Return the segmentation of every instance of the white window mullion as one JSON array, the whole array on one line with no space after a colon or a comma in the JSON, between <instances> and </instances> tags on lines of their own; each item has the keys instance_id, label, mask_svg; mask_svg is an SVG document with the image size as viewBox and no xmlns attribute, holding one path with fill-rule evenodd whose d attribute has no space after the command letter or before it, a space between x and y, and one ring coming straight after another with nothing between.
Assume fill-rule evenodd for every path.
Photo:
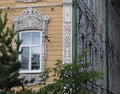
<instances>
[{"instance_id":1,"label":"white window mullion","mask_svg":"<svg viewBox=\"0 0 120 94\"><path fill-rule=\"evenodd\" d=\"M31 64L31 54L32 54L31 49L32 48L32 43L30 42L29 46L30 45L30 51L29 51L29 71L31 71L31 68L32 66L31 66L32 64ZM30 33L30 41L32 38L31 38L31 33ZM31 32L31 31L30 31Z\"/></svg>"},{"instance_id":2,"label":"white window mullion","mask_svg":"<svg viewBox=\"0 0 120 94\"><path fill-rule=\"evenodd\" d=\"M20 62L21 60L21 55L20 53L19 60ZM21 51L21 47L20 45L19 51Z\"/></svg>"},{"instance_id":3,"label":"white window mullion","mask_svg":"<svg viewBox=\"0 0 120 94\"><path fill-rule=\"evenodd\" d=\"M32 66L31 61L31 45L29 48L29 71L31 71L31 64Z\"/></svg>"},{"instance_id":4,"label":"white window mullion","mask_svg":"<svg viewBox=\"0 0 120 94\"><path fill-rule=\"evenodd\" d=\"M19 37L21 41L21 33L19 33ZM20 53L19 59L21 62L21 55ZM21 47L20 45L19 51L21 51Z\"/></svg>"},{"instance_id":5,"label":"white window mullion","mask_svg":"<svg viewBox=\"0 0 120 94\"><path fill-rule=\"evenodd\" d=\"M39 44L40 50L40 58L39 56L40 60L40 71L41 71L43 66L42 65L42 50L43 52L42 46L43 44L42 43L43 39L42 41L43 37L42 39L43 35L42 37L42 32L40 32L40 46Z\"/></svg>"}]
</instances>

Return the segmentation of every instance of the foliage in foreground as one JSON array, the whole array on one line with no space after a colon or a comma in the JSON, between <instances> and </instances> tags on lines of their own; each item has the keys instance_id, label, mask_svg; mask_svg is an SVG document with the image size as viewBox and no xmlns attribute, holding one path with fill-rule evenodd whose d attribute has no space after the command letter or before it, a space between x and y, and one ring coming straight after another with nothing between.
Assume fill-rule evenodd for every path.
<instances>
[{"instance_id":1,"label":"foliage in foreground","mask_svg":"<svg viewBox=\"0 0 120 94\"><path fill-rule=\"evenodd\" d=\"M78 56L77 61L75 61L72 63L66 64L62 64L62 61L61 60L57 60L57 61L56 65L52 68L50 70L50 67L47 71L48 73L48 70L53 73L54 81L52 84L49 84L45 86L38 91L34 91L31 89L25 88L19 91L15 92L3 93L6 94L96 94L95 92L88 87L88 83L93 85L97 80L97 79L101 78L101 73L97 71L93 70L92 71L91 65L92 67L92 63L90 62L84 62L84 58L86 55L86 50L84 53L84 51Z\"/></svg>"},{"instance_id":2,"label":"foliage in foreground","mask_svg":"<svg viewBox=\"0 0 120 94\"><path fill-rule=\"evenodd\" d=\"M91 94L95 94L94 91L90 90L88 87L88 83L94 84L94 83L98 80L96 79L101 77L101 73L97 71L96 71L91 68L92 64L91 62L84 62L84 58L86 54L86 51L84 51L78 56L77 61L72 62L74 63L66 64L62 65L62 61L60 60L57 61L57 63L53 69L52 67L52 72L54 72L53 78L54 76L54 79L55 77L54 82L55 83L49 84L41 89L40 88L39 94L90 94L91 91Z\"/></svg>"},{"instance_id":3,"label":"foliage in foreground","mask_svg":"<svg viewBox=\"0 0 120 94\"><path fill-rule=\"evenodd\" d=\"M7 91L9 91L12 87L17 86L23 85L22 84L22 82L20 82L24 79L19 78L19 70L21 66L21 62L18 61L18 55L20 54L19 50L18 50L21 43L22 42L18 39L15 40L15 37L17 33L15 33L13 28L6 27L7 21L7 12L4 16L4 19L2 16L2 12L0 9L0 90ZM16 45L16 49L14 48L12 44L14 43Z\"/></svg>"}]
</instances>

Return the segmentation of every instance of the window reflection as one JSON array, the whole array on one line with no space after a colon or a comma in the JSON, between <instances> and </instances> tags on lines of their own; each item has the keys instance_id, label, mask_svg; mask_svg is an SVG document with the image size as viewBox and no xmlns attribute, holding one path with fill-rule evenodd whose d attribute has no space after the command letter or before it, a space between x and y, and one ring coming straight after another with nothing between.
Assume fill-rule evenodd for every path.
<instances>
[{"instance_id":1,"label":"window reflection","mask_svg":"<svg viewBox=\"0 0 120 94\"><path fill-rule=\"evenodd\" d=\"M40 67L40 47L32 47L31 52L32 52L31 55L31 69L34 70L41 68Z\"/></svg>"},{"instance_id":2,"label":"window reflection","mask_svg":"<svg viewBox=\"0 0 120 94\"><path fill-rule=\"evenodd\" d=\"M29 60L29 48L27 47L22 47L22 53L21 57L22 65L21 69L26 70L28 70Z\"/></svg>"},{"instance_id":3,"label":"window reflection","mask_svg":"<svg viewBox=\"0 0 120 94\"><path fill-rule=\"evenodd\" d=\"M41 48L40 50L41 46L41 42L40 44L41 39L40 34L42 33L38 32L37 32L33 30L30 31L22 32L21 31L20 36L21 40L23 41L20 48L21 48L22 52L20 59L22 63L22 67L21 70L39 70L40 68L40 60Z\"/></svg>"}]
</instances>

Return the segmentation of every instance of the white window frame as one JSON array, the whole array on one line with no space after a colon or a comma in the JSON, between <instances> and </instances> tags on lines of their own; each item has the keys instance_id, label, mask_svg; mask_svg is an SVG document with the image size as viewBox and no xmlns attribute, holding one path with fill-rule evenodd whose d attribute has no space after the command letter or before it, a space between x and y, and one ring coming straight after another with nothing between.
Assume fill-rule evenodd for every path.
<instances>
[{"instance_id":1,"label":"white window frame","mask_svg":"<svg viewBox=\"0 0 120 94\"><path fill-rule=\"evenodd\" d=\"M37 2L39 0L15 0L18 2L30 2L28 3L33 2Z\"/></svg>"},{"instance_id":2,"label":"white window frame","mask_svg":"<svg viewBox=\"0 0 120 94\"><path fill-rule=\"evenodd\" d=\"M31 62L29 57L29 66L28 70L22 70L21 68L19 72L22 73L40 73L41 72L42 62L42 31L36 30L25 30L20 32L19 31L20 41L21 39L21 35L22 33L33 32L34 33L35 32L39 32L40 34L40 45L34 45L35 46L40 46L40 69L38 70L32 70L31 67ZM20 49L21 51L21 47L30 47L31 49L31 46L34 46L32 45L20 45ZM19 60L21 61L21 53L19 56ZM30 49L29 55L30 58L31 56L31 51Z\"/></svg>"}]
</instances>

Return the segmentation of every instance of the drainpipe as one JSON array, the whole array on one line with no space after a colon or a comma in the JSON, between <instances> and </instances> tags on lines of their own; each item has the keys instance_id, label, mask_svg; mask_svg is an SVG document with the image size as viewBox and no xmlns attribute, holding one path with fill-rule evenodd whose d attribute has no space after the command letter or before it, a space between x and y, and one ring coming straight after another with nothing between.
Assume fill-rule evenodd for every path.
<instances>
[{"instance_id":1,"label":"drainpipe","mask_svg":"<svg viewBox=\"0 0 120 94\"><path fill-rule=\"evenodd\" d=\"M77 60L77 0L74 0L74 59L76 63Z\"/></svg>"},{"instance_id":2,"label":"drainpipe","mask_svg":"<svg viewBox=\"0 0 120 94\"><path fill-rule=\"evenodd\" d=\"M109 69L108 56L108 49L109 41L108 39L109 35L108 37L109 26L108 22L109 18L108 5L108 0L106 0L106 94L109 94Z\"/></svg>"}]
</instances>

